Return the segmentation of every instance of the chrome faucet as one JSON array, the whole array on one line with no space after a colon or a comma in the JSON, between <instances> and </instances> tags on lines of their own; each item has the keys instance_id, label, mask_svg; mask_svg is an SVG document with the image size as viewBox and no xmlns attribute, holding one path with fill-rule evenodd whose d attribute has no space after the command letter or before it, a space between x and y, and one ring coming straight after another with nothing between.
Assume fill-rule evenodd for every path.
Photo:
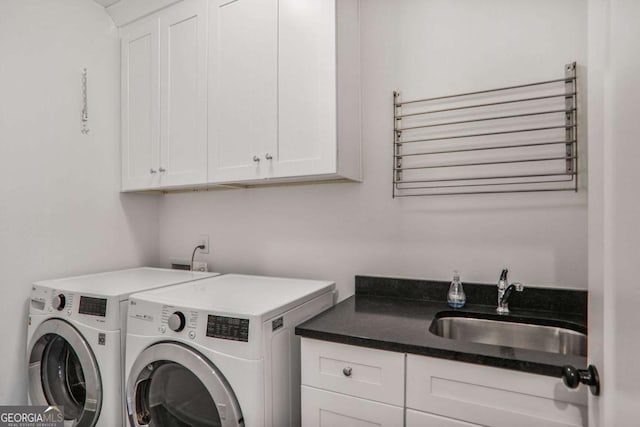
<instances>
[{"instance_id":1,"label":"chrome faucet","mask_svg":"<svg viewBox=\"0 0 640 427\"><path fill-rule=\"evenodd\" d=\"M509 312L508 301L511 294L514 290L518 292L522 292L524 290L524 286L520 283L516 282L511 284L508 283L508 270L506 268L502 270L497 287L498 286L497 306L496 311L501 314L508 314Z\"/></svg>"}]
</instances>

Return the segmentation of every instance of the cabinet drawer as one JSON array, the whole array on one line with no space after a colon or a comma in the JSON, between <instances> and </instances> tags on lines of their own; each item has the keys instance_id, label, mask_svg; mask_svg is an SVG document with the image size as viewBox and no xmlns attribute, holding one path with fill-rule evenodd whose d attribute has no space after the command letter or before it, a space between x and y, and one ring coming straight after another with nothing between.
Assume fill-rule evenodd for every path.
<instances>
[{"instance_id":1,"label":"cabinet drawer","mask_svg":"<svg viewBox=\"0 0 640 427\"><path fill-rule=\"evenodd\" d=\"M302 385L302 427L372 427L376 426L383 427L397 427L403 425L403 408L362 399L322 390Z\"/></svg>"},{"instance_id":2,"label":"cabinet drawer","mask_svg":"<svg viewBox=\"0 0 640 427\"><path fill-rule=\"evenodd\" d=\"M302 339L302 384L322 389L340 392L349 395L400 406L404 406L404 372L405 358L404 354L307 339Z\"/></svg>"},{"instance_id":3,"label":"cabinet drawer","mask_svg":"<svg viewBox=\"0 0 640 427\"><path fill-rule=\"evenodd\" d=\"M407 410L406 417L406 427L481 427L480 425L443 417L428 413L411 410Z\"/></svg>"},{"instance_id":4,"label":"cabinet drawer","mask_svg":"<svg viewBox=\"0 0 640 427\"><path fill-rule=\"evenodd\" d=\"M503 369L412 355L407 356L407 408L439 415L491 427L569 427L579 427L587 425L588 416L587 405L587 387L582 387L577 390L569 390L562 383L561 378L556 378Z\"/></svg>"}]
</instances>

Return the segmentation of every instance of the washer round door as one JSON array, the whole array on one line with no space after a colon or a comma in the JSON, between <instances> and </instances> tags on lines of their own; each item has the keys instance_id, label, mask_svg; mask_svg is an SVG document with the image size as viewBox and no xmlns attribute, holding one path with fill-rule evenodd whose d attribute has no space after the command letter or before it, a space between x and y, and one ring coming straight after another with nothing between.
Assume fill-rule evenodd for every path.
<instances>
[{"instance_id":1,"label":"washer round door","mask_svg":"<svg viewBox=\"0 0 640 427\"><path fill-rule=\"evenodd\" d=\"M32 405L51 405L64 406L65 420L72 420L74 427L91 427L95 425L99 416L102 400L102 385L98 366L89 345L79 331L66 321L59 319L49 319L40 324L34 333L28 349L29 361L28 375L29 379L29 394Z\"/></svg>"},{"instance_id":2,"label":"washer round door","mask_svg":"<svg viewBox=\"0 0 640 427\"><path fill-rule=\"evenodd\" d=\"M244 426L241 410L233 391L221 372L208 360L195 350L179 344L163 342L151 346L142 352L132 367L127 384L127 406L130 426L170 427L187 427L191 426L208 427L232 427Z\"/></svg>"}]
</instances>

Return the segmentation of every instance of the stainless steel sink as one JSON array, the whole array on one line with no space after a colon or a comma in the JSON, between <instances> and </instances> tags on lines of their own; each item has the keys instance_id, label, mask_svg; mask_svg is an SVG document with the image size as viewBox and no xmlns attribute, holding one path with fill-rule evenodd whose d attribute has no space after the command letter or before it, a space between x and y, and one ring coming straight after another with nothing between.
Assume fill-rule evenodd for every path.
<instances>
[{"instance_id":1,"label":"stainless steel sink","mask_svg":"<svg viewBox=\"0 0 640 427\"><path fill-rule=\"evenodd\" d=\"M587 356L587 338L585 334L561 327L547 326L525 323L519 323L470 317L456 317L448 316L434 319L429 330L432 333L441 337L462 341L542 351L565 355Z\"/></svg>"}]
</instances>

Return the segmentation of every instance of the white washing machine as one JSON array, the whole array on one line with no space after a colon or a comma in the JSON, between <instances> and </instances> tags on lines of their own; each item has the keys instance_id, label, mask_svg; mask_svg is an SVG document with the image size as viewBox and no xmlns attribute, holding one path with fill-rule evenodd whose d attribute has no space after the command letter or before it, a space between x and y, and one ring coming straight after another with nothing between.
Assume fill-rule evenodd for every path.
<instances>
[{"instance_id":1,"label":"white washing machine","mask_svg":"<svg viewBox=\"0 0 640 427\"><path fill-rule=\"evenodd\" d=\"M126 395L129 426L187 426L210 427L216 426L287 427L300 425L300 342L294 331L295 326L333 305L335 284L331 282L235 275L224 275L213 278L132 295L130 299L126 359Z\"/></svg>"},{"instance_id":2,"label":"white washing machine","mask_svg":"<svg viewBox=\"0 0 640 427\"><path fill-rule=\"evenodd\" d=\"M35 405L64 405L65 425L81 427L115 427L125 423L124 398L124 372L123 367L128 299L130 293L211 277L217 274L149 268L132 269L61 279L36 282L31 289L27 355L28 359L29 403Z\"/></svg>"}]
</instances>

